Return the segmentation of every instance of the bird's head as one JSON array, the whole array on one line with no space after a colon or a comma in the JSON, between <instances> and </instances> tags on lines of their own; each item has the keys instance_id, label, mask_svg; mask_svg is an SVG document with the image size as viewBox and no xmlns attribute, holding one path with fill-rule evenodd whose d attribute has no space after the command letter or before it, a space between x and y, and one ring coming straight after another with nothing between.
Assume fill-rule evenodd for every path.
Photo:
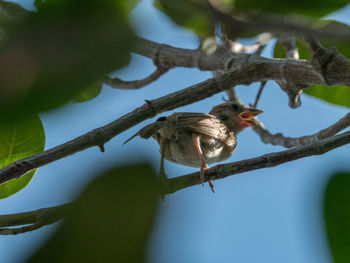
<instances>
[{"instance_id":1,"label":"bird's head","mask_svg":"<svg viewBox=\"0 0 350 263\"><path fill-rule=\"evenodd\" d=\"M232 102L228 102L215 106L210 112L210 114L214 115L220 119L229 129L236 133L237 133L248 127L259 126L260 124L258 120L254 117L259 114L263 113L263 111L243 105L238 103Z\"/></svg>"}]
</instances>

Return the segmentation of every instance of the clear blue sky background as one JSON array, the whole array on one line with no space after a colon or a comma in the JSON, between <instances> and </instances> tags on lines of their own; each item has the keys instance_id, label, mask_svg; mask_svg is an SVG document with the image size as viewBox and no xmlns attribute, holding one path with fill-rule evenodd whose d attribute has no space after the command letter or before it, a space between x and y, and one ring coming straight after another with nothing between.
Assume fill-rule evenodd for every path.
<instances>
[{"instance_id":1,"label":"clear blue sky background","mask_svg":"<svg viewBox=\"0 0 350 263\"><path fill-rule=\"evenodd\" d=\"M272 168L247 173L214 182L216 193L212 194L208 186L196 186L167 196L165 202L159 204L160 210L156 226L150 238L149 253L149 262L187 263L226 262L282 262L286 263L305 262L325 263L331 261L322 219L322 202L324 187L332 173L343 169L350 170L349 155L349 145L321 156L311 157ZM132 163L146 157L158 170L159 160L158 146L154 141L137 138L126 145L122 145L123 141L152 120L148 120L115 138L105 145L107 152L101 153L96 147L40 168L28 187L8 199L0 200L0 214L26 211L60 204L73 200L100 169L123 163ZM59 109L41 115L47 136L46 149L50 148L114 120L144 103L144 99L153 99L212 77L210 73L192 69L177 68L172 70L158 81L141 90L133 91L114 90L106 86L98 97L86 103L78 104L69 104ZM273 82L268 82L259 106L265 112L260 118L271 132L281 132L288 136L300 136L313 133L332 124L347 113L348 109L333 105L302 95L302 107L294 110L289 108L286 94ZM131 19L138 34L151 40L185 48L197 48L199 42L195 35L176 26L164 15L153 8L150 0L145 0L132 12ZM30 233L13 236L0 236L0 263L24 262L40 245L48 239L55 229L55 224ZM237 151L229 161L235 161L253 157L266 153L283 150L280 146L264 145L253 131L247 130L239 134ZM115 74L127 80L139 79L153 71L154 67L151 60L134 55L129 67ZM208 112L212 106L222 102L223 93L205 100L176 110L179 111ZM243 102L248 103L254 100L258 85L241 86L236 89ZM195 171L194 169L166 162L166 173L171 177ZM350 6L335 16L340 20L349 23ZM32 1L17 1L27 8L33 8ZM270 55L273 45L266 49L265 55Z\"/></svg>"}]
</instances>

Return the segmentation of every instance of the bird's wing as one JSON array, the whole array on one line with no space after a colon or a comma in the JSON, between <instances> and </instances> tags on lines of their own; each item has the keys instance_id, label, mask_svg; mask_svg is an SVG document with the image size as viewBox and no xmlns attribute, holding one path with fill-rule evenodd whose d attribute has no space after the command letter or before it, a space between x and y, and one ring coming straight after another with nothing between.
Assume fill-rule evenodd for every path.
<instances>
[{"instance_id":1,"label":"bird's wing","mask_svg":"<svg viewBox=\"0 0 350 263\"><path fill-rule=\"evenodd\" d=\"M202 134L216 138L220 138L220 135L227 133L227 127L216 117L214 115L201 113L196 113L184 112L182 113L176 113L172 115L167 118L167 127L169 128L182 129L187 130L201 134Z\"/></svg>"},{"instance_id":2,"label":"bird's wing","mask_svg":"<svg viewBox=\"0 0 350 263\"><path fill-rule=\"evenodd\" d=\"M160 117L157 121L146 126L139 131L126 141L125 140L124 144L139 135L141 137L147 139L160 130L163 130L166 134L170 135L177 130L181 129L202 134L216 138L221 140L222 135L226 135L227 131L227 127L217 118L215 116L210 114L200 113L181 112L179 113L175 113L167 117Z\"/></svg>"}]
</instances>

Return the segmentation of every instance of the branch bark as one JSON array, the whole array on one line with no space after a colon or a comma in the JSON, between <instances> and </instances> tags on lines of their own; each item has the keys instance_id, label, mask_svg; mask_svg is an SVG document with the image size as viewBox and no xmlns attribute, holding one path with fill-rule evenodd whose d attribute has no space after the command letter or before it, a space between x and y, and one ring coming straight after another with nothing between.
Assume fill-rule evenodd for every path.
<instances>
[{"instance_id":1,"label":"branch bark","mask_svg":"<svg viewBox=\"0 0 350 263\"><path fill-rule=\"evenodd\" d=\"M255 127L254 130L260 137L263 142L269 144L275 145L279 145L288 148L290 148L310 144L318 141L332 136L336 134L350 126L350 112L338 121L332 125L314 134L295 138L287 137L280 133L272 134L267 130L263 127Z\"/></svg>"},{"instance_id":2,"label":"branch bark","mask_svg":"<svg viewBox=\"0 0 350 263\"><path fill-rule=\"evenodd\" d=\"M167 46L162 49L163 45L157 45L156 51L154 41L149 45L144 45L141 51L148 54L152 57L152 50L158 53L158 65L162 65L163 61L168 61L169 65L186 66L194 65L198 63L214 70L219 70L225 68L230 68L230 71L216 78L212 78L179 91L167 95L152 101L147 101L147 103L131 112L112 122L104 126L95 129L89 132L63 144L30 157L19 160L0 170L0 183L6 182L12 179L17 178L34 169L91 147L98 146L104 152L104 144L117 135L148 118L154 117L157 114L199 101L239 84L248 85L254 82L270 80L291 82L308 86L315 84L342 85L346 85L350 86L350 61L347 68L329 67L321 74L314 69L312 62L303 60L275 59L269 59L253 54L236 54L230 53L229 60L225 59L217 59L212 57L214 55L205 55L199 60L193 60L193 57L197 51L191 51L185 52L183 57L180 56L182 49L178 49ZM193 64L185 64L186 60L192 57ZM211 64L212 59L215 62ZM323 77L328 75L332 77Z\"/></svg>"},{"instance_id":3,"label":"branch bark","mask_svg":"<svg viewBox=\"0 0 350 263\"><path fill-rule=\"evenodd\" d=\"M350 132L345 132L345 133L321 140L312 144L274 153L267 154L257 157L232 163L220 164L205 171L205 181L217 179L222 179L233 175L264 168L274 167L284 163L307 157L315 155L320 155L337 148L350 143ZM201 183L199 172L189 174L169 179L168 184L169 190L167 194L175 192Z\"/></svg>"},{"instance_id":4,"label":"branch bark","mask_svg":"<svg viewBox=\"0 0 350 263\"><path fill-rule=\"evenodd\" d=\"M222 179L234 175L259 169L273 167L288 162L315 155L320 155L337 148L350 143L350 131L342 134L318 141L314 143L284 151L267 154L257 157L236 162L217 165L205 171L205 181L217 179ZM67 210L74 204L70 203L64 205L27 212L0 216L0 235L16 234L34 230L45 225L51 224L63 218ZM192 186L201 184L199 172L194 173L172 178L167 180L168 191L164 194L170 194ZM8 227L30 224L29 226L12 229Z\"/></svg>"},{"instance_id":5,"label":"branch bark","mask_svg":"<svg viewBox=\"0 0 350 263\"><path fill-rule=\"evenodd\" d=\"M31 231L35 230L42 227L56 222L64 218L65 215L72 205L71 203L53 207L44 208L33 211L4 215L0 215L0 235L14 235ZM12 228L16 226L20 226L22 227Z\"/></svg>"},{"instance_id":6,"label":"branch bark","mask_svg":"<svg viewBox=\"0 0 350 263\"><path fill-rule=\"evenodd\" d=\"M157 79L168 71L168 69L159 67L157 67L157 68L154 72L144 79L132 81L124 81L118 78L114 78L106 77L104 81L104 83L105 83L113 88L122 89L126 89L130 90L135 89L139 89L157 80Z\"/></svg>"}]
</instances>

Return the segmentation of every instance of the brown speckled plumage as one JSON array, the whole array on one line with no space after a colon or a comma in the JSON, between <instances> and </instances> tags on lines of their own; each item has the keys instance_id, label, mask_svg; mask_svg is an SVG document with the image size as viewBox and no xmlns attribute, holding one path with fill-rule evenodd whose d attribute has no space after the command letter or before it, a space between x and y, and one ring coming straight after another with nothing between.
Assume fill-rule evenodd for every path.
<instances>
[{"instance_id":1,"label":"brown speckled plumage","mask_svg":"<svg viewBox=\"0 0 350 263\"><path fill-rule=\"evenodd\" d=\"M181 112L173 114L167 117L161 117L155 122L146 126L133 136L128 141L138 135L146 139L152 136L159 144L162 157L161 162L161 174L165 174L163 170L163 158L176 163L194 167L201 167L201 179L204 180L204 169L208 168L208 164L224 161L232 155L236 147L236 134L247 127L256 125L256 121L253 117L262 112L262 111L251 108L231 102L227 102L216 106L211 110L209 114L201 113Z\"/></svg>"}]
</instances>

